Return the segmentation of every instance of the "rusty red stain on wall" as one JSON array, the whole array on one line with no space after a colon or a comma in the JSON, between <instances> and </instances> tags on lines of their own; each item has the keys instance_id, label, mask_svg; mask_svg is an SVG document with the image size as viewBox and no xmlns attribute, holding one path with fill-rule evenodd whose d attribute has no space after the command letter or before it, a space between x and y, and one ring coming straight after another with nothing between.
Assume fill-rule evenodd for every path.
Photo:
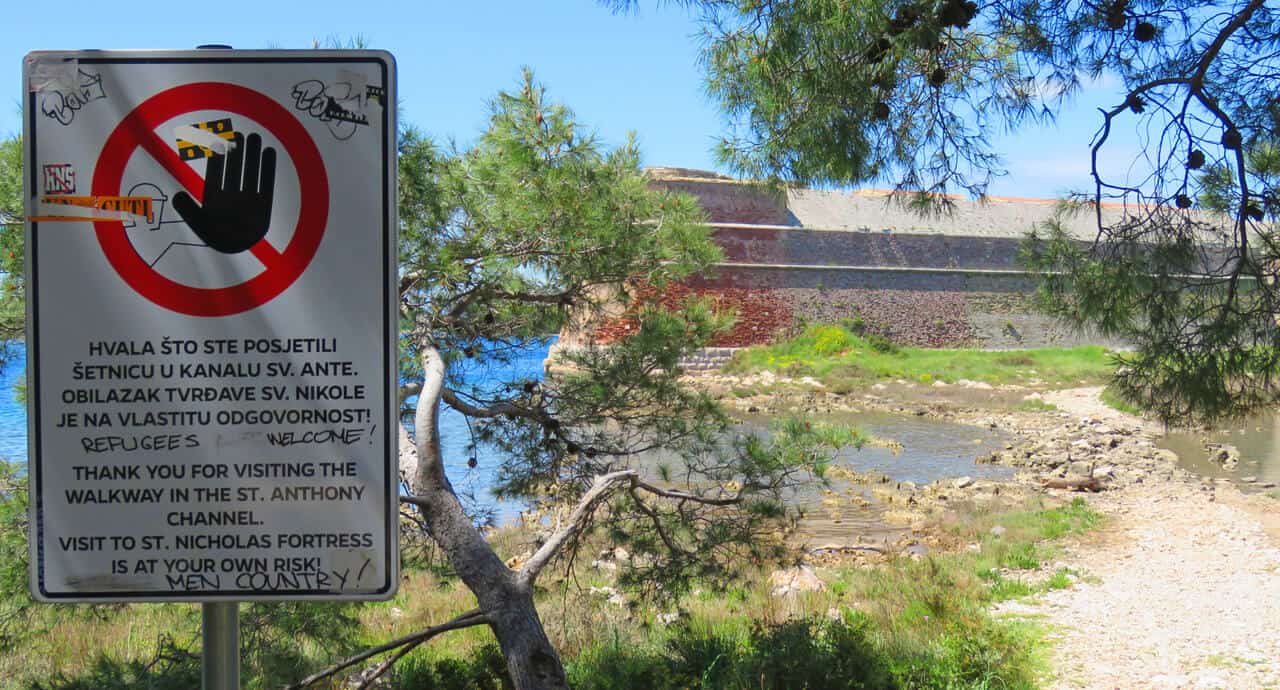
<instances>
[{"instance_id":1,"label":"rusty red stain on wall","mask_svg":"<svg viewBox=\"0 0 1280 690\"><path fill-rule=\"evenodd\" d=\"M608 320L593 332L594 341L603 344L612 343L637 332L639 324L636 316L644 306L658 304L669 310L679 310L692 298L708 298L717 313L734 312L736 316L731 330L715 339L709 345L719 347L738 347L771 342L783 335L794 322L792 309L773 289L723 288L702 285L674 284L661 291L647 285L632 289L632 305L622 317Z\"/></svg>"}]
</instances>

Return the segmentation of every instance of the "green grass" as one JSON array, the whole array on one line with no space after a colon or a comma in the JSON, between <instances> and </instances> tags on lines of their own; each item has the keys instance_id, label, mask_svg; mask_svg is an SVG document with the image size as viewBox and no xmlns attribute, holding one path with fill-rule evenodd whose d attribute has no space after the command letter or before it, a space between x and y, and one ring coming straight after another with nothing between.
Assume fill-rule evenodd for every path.
<instances>
[{"instance_id":1,"label":"green grass","mask_svg":"<svg viewBox=\"0 0 1280 690\"><path fill-rule=\"evenodd\" d=\"M1267 495L1270 497L1275 499L1280 500L1280 489L1271 491Z\"/></svg>"},{"instance_id":2,"label":"green grass","mask_svg":"<svg viewBox=\"0 0 1280 690\"><path fill-rule=\"evenodd\" d=\"M1074 581L1074 574L1072 570L1064 567L1057 570L1044 583L1045 590L1058 590L1070 588Z\"/></svg>"},{"instance_id":3,"label":"green grass","mask_svg":"<svg viewBox=\"0 0 1280 690\"><path fill-rule=\"evenodd\" d=\"M1102 516L1088 508L1087 501L1077 496L1068 506L1033 514L1013 513L1007 516L1007 521L1022 529L1035 530L1040 540L1051 540L1072 534L1079 534L1097 527Z\"/></svg>"},{"instance_id":4,"label":"green grass","mask_svg":"<svg viewBox=\"0 0 1280 690\"><path fill-rule=\"evenodd\" d=\"M1032 398L1021 401L1014 406L1014 410L1029 412L1056 412L1059 408L1055 405L1039 399Z\"/></svg>"},{"instance_id":5,"label":"green grass","mask_svg":"<svg viewBox=\"0 0 1280 690\"><path fill-rule=\"evenodd\" d=\"M1027 571L1039 568L1056 554L1053 540L1090 529L1100 519L1081 498L1069 505L1050 508L1040 502L1015 510L957 513L943 528L970 549L935 553L919 559L901 557L871 568L849 564L818 570L828 589L781 600L770 593L767 565L721 588L709 583L674 600L619 607L588 591L591 586L612 585L606 576L583 565L570 580L543 582L538 604L546 629L562 653L573 687L583 690L770 689L1033 689L1046 670L1044 631L1032 622L995 617L988 612L992 603L1070 585L1069 572L1060 570L1041 583L1029 585ZM142 604L110 607L40 607L31 635L0 654L0 688L75 690L172 689L195 687L199 664L198 606ZM407 562L400 590L393 600L362 605L286 604L242 608L242 635L247 636L244 688L272 688L351 652L442 621L476 605L458 579L433 566L429 556ZM409 654L389 673L390 688L503 689L504 664L488 628L478 627L452 633ZM503 554L521 545L522 535L500 530L492 539ZM659 623L659 613L680 612L674 624ZM332 690L342 686L337 682L317 687ZM26 596L19 590L5 592L8 597Z\"/></svg>"},{"instance_id":6,"label":"green grass","mask_svg":"<svg viewBox=\"0 0 1280 690\"><path fill-rule=\"evenodd\" d=\"M993 601L1002 601L1022 597L1032 594L1035 590L1032 586L1018 579L1008 579L996 574L992 580L992 584L989 595Z\"/></svg>"},{"instance_id":7,"label":"green grass","mask_svg":"<svg viewBox=\"0 0 1280 690\"><path fill-rule=\"evenodd\" d=\"M1062 568L1037 584L1029 584L1025 572L1040 567L1057 553L1051 540L1091 529L1100 518L1082 499L1065 506L974 514L960 518L950 530L964 542L980 544L978 549L930 555L917 560L904 557L874 568L841 566L821 573L828 586L827 592L805 594L790 604L781 604L755 583L718 595L706 593L679 606L689 614L681 624L637 639L623 634L588 646L568 663L576 687L598 690L700 688L1034 688L1042 678L1046 649L1040 628L1027 621L994 618L987 612L991 604L1071 585L1070 572ZM989 532L997 524L1005 529L998 537Z\"/></svg>"},{"instance_id":8,"label":"green grass","mask_svg":"<svg viewBox=\"0 0 1280 690\"><path fill-rule=\"evenodd\" d=\"M754 347L738 352L726 367L728 373L748 373L766 370L777 372L803 372L816 377L828 386L856 386L887 379L903 379L928 384L938 381L953 383L962 379L998 384L1041 382L1047 385L1076 385L1104 382L1114 369L1111 352L1102 347L1052 348L997 352L963 349L931 349L895 346L878 336L859 336L839 325L810 326L795 339L771 345Z\"/></svg>"},{"instance_id":9,"label":"green grass","mask_svg":"<svg viewBox=\"0 0 1280 690\"><path fill-rule=\"evenodd\" d=\"M1122 396L1113 386L1107 386L1102 392L1100 397L1103 403L1115 410L1128 414L1136 416L1143 416L1142 409Z\"/></svg>"}]
</instances>

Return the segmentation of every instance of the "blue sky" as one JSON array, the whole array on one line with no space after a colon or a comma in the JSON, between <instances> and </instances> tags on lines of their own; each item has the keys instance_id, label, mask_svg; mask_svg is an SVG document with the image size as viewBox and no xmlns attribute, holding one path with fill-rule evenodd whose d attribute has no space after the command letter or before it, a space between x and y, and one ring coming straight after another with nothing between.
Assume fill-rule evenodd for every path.
<instances>
[{"instance_id":1,"label":"blue sky","mask_svg":"<svg viewBox=\"0 0 1280 690\"><path fill-rule=\"evenodd\" d=\"M315 39L363 37L371 47L389 50L397 57L403 118L438 138L466 143L485 127L486 100L517 83L521 66L530 66L556 99L569 105L608 144L620 143L629 131L637 132L646 164L715 169L711 148L724 127L719 113L704 94L697 59L696 25L684 11L655 0L643 2L641 12L617 16L592 0L489 0L478 2L315 1L291 6L265 1L222 0L216 3L178 3L149 0L65 0L55 5L24 1L6 10L0 33L0 91L12 95L0 110L0 136L20 131L21 59L30 49L191 48L203 43L226 43L238 48L308 48ZM1047 197L1088 186L1088 145L1100 119L1095 108L1120 99L1111 88L1087 89L1052 127L1031 129L997 141L1011 175L995 183L990 193L1008 196Z\"/></svg>"}]
</instances>

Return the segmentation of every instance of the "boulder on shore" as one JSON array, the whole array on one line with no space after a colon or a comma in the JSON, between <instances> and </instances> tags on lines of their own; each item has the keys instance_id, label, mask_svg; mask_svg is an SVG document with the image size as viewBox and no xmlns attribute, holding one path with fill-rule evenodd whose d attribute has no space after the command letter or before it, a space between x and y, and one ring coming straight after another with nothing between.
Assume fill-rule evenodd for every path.
<instances>
[{"instance_id":1,"label":"boulder on shore","mask_svg":"<svg viewBox=\"0 0 1280 690\"><path fill-rule=\"evenodd\" d=\"M1223 467L1223 469L1230 470L1235 469L1239 462L1240 457L1239 450L1234 446L1230 444L1220 443L1204 443L1205 447L1208 452L1208 460Z\"/></svg>"},{"instance_id":2,"label":"boulder on shore","mask_svg":"<svg viewBox=\"0 0 1280 690\"><path fill-rule=\"evenodd\" d=\"M824 591L826 587L825 583L818 577L812 568L806 565L800 565L792 568L777 570L769 576L768 581L774 596L781 597L808 591Z\"/></svg>"}]
</instances>

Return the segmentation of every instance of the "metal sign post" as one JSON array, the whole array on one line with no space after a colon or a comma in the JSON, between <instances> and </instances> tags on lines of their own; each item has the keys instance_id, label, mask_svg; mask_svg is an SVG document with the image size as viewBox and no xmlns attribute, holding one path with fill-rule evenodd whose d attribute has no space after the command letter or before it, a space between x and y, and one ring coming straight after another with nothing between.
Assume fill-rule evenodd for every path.
<instances>
[{"instance_id":1,"label":"metal sign post","mask_svg":"<svg viewBox=\"0 0 1280 690\"><path fill-rule=\"evenodd\" d=\"M202 604L202 638L203 642L202 665L203 690L239 690L240 661L239 656L239 602L217 602Z\"/></svg>"}]
</instances>

